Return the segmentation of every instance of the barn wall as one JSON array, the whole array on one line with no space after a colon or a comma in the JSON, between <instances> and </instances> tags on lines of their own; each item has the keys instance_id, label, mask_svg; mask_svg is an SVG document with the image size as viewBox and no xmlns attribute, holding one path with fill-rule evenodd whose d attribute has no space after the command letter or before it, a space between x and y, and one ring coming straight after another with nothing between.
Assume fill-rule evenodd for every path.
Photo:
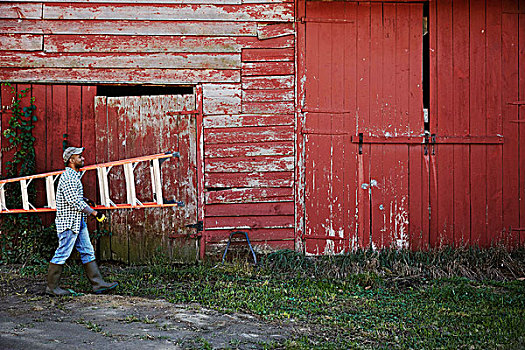
<instances>
[{"instance_id":1,"label":"barn wall","mask_svg":"<svg viewBox=\"0 0 525 350\"><path fill-rule=\"evenodd\" d=\"M75 99L93 99L95 88L74 86L70 84L97 84L104 83L201 85L203 90L205 230L203 234L207 245L222 248L230 229L250 229L250 239L257 245L294 248L294 220L293 172L294 166L294 53L295 37L293 1L225 0L155 1L118 1L111 4L101 1L72 1L66 2L51 1L5 1L0 3L0 81L53 84L47 86L39 85L34 93L45 99L59 96L45 106L53 106L48 114L49 136L43 125L36 128L37 138L48 156L61 150L63 126L80 124L80 112L89 118L90 109L81 110L69 106L67 96L73 94ZM59 169L62 164L55 164L50 160L38 165L38 172ZM68 132L72 144L83 131L78 128Z\"/></svg>"},{"instance_id":2,"label":"barn wall","mask_svg":"<svg viewBox=\"0 0 525 350\"><path fill-rule=\"evenodd\" d=\"M22 99L22 106L30 106L30 98L34 98L36 109L35 114L38 118L34 125L33 133L35 137L36 173L42 173L62 169L64 165L61 157L63 144L72 145L84 145L87 149L84 155L86 159L86 164L95 164L95 130L93 102L96 92L96 86L63 85L23 84L14 84L11 86L1 86L0 100L3 107L0 124L2 131L7 128L11 114L6 108L10 105L13 98L12 87L19 92L30 87L31 89L27 96ZM14 151L3 134L0 138L1 153L0 151L1 163L0 176L4 177L6 173L6 161L12 158ZM94 174L88 174L84 177L85 195L91 198L96 198L96 191ZM34 204L37 208L47 205L44 182L35 182L39 195ZM54 221L54 214L39 214L47 225Z\"/></svg>"}]
</instances>

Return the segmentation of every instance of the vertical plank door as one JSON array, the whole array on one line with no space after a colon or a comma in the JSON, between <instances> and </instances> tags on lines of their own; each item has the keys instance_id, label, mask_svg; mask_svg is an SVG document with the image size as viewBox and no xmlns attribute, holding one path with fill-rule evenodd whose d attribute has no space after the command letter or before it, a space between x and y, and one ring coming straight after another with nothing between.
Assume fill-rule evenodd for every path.
<instances>
[{"instance_id":1,"label":"vertical plank door","mask_svg":"<svg viewBox=\"0 0 525 350\"><path fill-rule=\"evenodd\" d=\"M195 110L195 95L160 95L162 96L95 97L96 121L96 143L97 163L167 152L180 152L180 158L172 158L162 164L161 174L163 187L163 196L165 201L184 201L184 207L166 207L135 210L126 209L110 211L110 230L112 234L110 244L111 258L127 262L145 261L160 253L165 253L180 261L193 261L198 258L199 248L196 239L189 236L194 233L195 229L187 226L197 223L196 143L196 116L183 112ZM137 198L142 202L153 201L149 164L141 161L134 170ZM124 174L120 166L110 170L110 197L116 203L124 203L126 199Z\"/></svg>"},{"instance_id":2,"label":"vertical plank door","mask_svg":"<svg viewBox=\"0 0 525 350\"><path fill-rule=\"evenodd\" d=\"M425 172L423 104L422 93L423 5L416 3L360 3L338 2L305 2L306 16L302 18L301 35L305 49L304 68L300 71L302 84L300 88L304 97L300 104L303 123L305 191L304 196L304 246L307 254L338 254L352 249L372 247L379 248L388 247L409 248L412 236L418 237L418 246L427 239L420 237L428 235L428 218L426 224L424 212L428 207L428 193L421 187L428 183L428 167Z\"/></svg>"}]
</instances>

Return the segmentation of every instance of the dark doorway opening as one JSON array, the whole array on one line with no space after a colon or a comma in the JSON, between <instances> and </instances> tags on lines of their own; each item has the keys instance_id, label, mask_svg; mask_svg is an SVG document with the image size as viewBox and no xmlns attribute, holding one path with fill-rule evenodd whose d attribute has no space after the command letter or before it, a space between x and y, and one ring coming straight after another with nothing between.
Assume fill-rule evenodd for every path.
<instances>
[{"instance_id":1,"label":"dark doorway opening","mask_svg":"<svg viewBox=\"0 0 525 350\"><path fill-rule=\"evenodd\" d=\"M154 85L156 86L140 85L97 85L97 96L117 97L132 96L142 96L165 95L182 95L193 94L194 90L192 86L162 86Z\"/></svg>"}]
</instances>

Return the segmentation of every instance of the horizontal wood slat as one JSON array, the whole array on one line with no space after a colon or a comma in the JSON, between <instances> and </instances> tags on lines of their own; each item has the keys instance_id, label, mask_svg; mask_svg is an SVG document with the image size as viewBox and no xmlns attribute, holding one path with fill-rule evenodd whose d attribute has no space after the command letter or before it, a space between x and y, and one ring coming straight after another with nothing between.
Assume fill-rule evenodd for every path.
<instances>
[{"instance_id":1,"label":"horizontal wood slat","mask_svg":"<svg viewBox=\"0 0 525 350\"><path fill-rule=\"evenodd\" d=\"M242 109L242 113L282 113L289 114L294 113L294 101L288 102L266 102L268 103L260 102L243 102Z\"/></svg>"},{"instance_id":2,"label":"horizontal wood slat","mask_svg":"<svg viewBox=\"0 0 525 350\"><path fill-rule=\"evenodd\" d=\"M281 3L292 2L295 0L244 0L240 1L244 4L247 3Z\"/></svg>"},{"instance_id":3,"label":"horizontal wood slat","mask_svg":"<svg viewBox=\"0 0 525 350\"><path fill-rule=\"evenodd\" d=\"M208 204L206 207L206 216L222 217L247 216L262 216L285 215L294 215L294 202L269 202L267 203L245 203L223 204Z\"/></svg>"},{"instance_id":4,"label":"horizontal wood slat","mask_svg":"<svg viewBox=\"0 0 525 350\"><path fill-rule=\"evenodd\" d=\"M43 38L41 35L21 34L0 34L0 49L7 51L35 51L42 50L43 44Z\"/></svg>"},{"instance_id":5,"label":"horizontal wood slat","mask_svg":"<svg viewBox=\"0 0 525 350\"><path fill-rule=\"evenodd\" d=\"M285 125L294 125L294 115L291 114L287 115L254 115L248 114L242 115L227 115L205 116L203 123L205 128L239 127L260 126Z\"/></svg>"},{"instance_id":6,"label":"horizontal wood slat","mask_svg":"<svg viewBox=\"0 0 525 350\"><path fill-rule=\"evenodd\" d=\"M240 112L241 98L241 84L203 84L203 108L205 114L223 114L230 113L234 114Z\"/></svg>"},{"instance_id":7,"label":"horizontal wood slat","mask_svg":"<svg viewBox=\"0 0 525 350\"><path fill-rule=\"evenodd\" d=\"M293 239L294 235L294 229L286 228L274 228L270 229L262 228L257 228L255 229L251 229L247 231L250 240L253 244L253 242L276 241ZM218 229L216 230L210 231L206 241L212 243L226 243L232 230L222 230ZM231 241L243 241L244 236L234 236Z\"/></svg>"},{"instance_id":8,"label":"horizontal wood slat","mask_svg":"<svg viewBox=\"0 0 525 350\"><path fill-rule=\"evenodd\" d=\"M277 59L269 59L293 61L293 48L294 42L293 37L285 37L262 41L254 37L216 36L185 36L177 35L173 36L115 35L46 35L44 51L48 52L83 53L87 52L98 53L118 53L122 52L131 53L149 52L153 53L168 52L176 52L209 53L213 52L234 53L240 53L242 48L256 48L254 52L261 54L274 55ZM279 52L278 48L290 48ZM276 48L267 50L263 48Z\"/></svg>"},{"instance_id":9,"label":"horizontal wood slat","mask_svg":"<svg viewBox=\"0 0 525 350\"><path fill-rule=\"evenodd\" d=\"M242 89L286 89L294 87L294 75L287 75L285 76L255 76L251 77L243 76L242 79Z\"/></svg>"},{"instance_id":10,"label":"horizontal wood slat","mask_svg":"<svg viewBox=\"0 0 525 350\"><path fill-rule=\"evenodd\" d=\"M25 19L37 19L42 18L42 5L38 3L33 4L27 3L4 3L0 3L0 18Z\"/></svg>"},{"instance_id":11,"label":"horizontal wood slat","mask_svg":"<svg viewBox=\"0 0 525 350\"><path fill-rule=\"evenodd\" d=\"M294 218L293 214L288 216L256 216L234 217L206 217L205 224L205 229L234 229L267 228L293 228Z\"/></svg>"},{"instance_id":12,"label":"horizontal wood slat","mask_svg":"<svg viewBox=\"0 0 525 350\"><path fill-rule=\"evenodd\" d=\"M242 90L242 96L243 102L265 102L288 101L294 101L294 89L285 89L273 90L267 89L269 90Z\"/></svg>"},{"instance_id":13,"label":"horizontal wood slat","mask_svg":"<svg viewBox=\"0 0 525 350\"><path fill-rule=\"evenodd\" d=\"M240 55L223 53L217 54L178 54L174 53L152 54L145 53L141 54L128 54L124 55L112 54L62 54L30 53L2 52L0 55L0 67L27 68L148 68L181 69L189 68L204 69L214 68L221 69L231 69L240 67Z\"/></svg>"},{"instance_id":14,"label":"horizontal wood slat","mask_svg":"<svg viewBox=\"0 0 525 350\"><path fill-rule=\"evenodd\" d=\"M293 141L285 141L281 142L272 142L252 143L230 144L214 144L205 146L205 158L223 158L240 157L244 156L248 157L255 156L279 156L294 155L294 146Z\"/></svg>"},{"instance_id":15,"label":"horizontal wood slat","mask_svg":"<svg viewBox=\"0 0 525 350\"><path fill-rule=\"evenodd\" d=\"M224 158L210 158L205 161L205 171L208 172L253 172L265 172L288 171L292 171L294 168L294 156L264 156L262 157L256 157Z\"/></svg>"},{"instance_id":16,"label":"horizontal wood slat","mask_svg":"<svg viewBox=\"0 0 525 350\"><path fill-rule=\"evenodd\" d=\"M252 62L261 61L265 62L272 61L294 61L294 48L289 48L287 49L242 49L242 62Z\"/></svg>"},{"instance_id":17,"label":"horizontal wood slat","mask_svg":"<svg viewBox=\"0 0 525 350\"><path fill-rule=\"evenodd\" d=\"M155 3L160 4L179 4L183 3L188 4L239 4L243 1L239 0L69 0L68 3L109 3L107 2L116 3L122 3L129 4L131 3L142 4L140 3L147 4ZM64 3L64 0L22 0L25 2L50 3ZM21 0L2 0L8 2L18 2ZM266 1L259 1L264 3Z\"/></svg>"},{"instance_id":18,"label":"horizontal wood slat","mask_svg":"<svg viewBox=\"0 0 525 350\"><path fill-rule=\"evenodd\" d=\"M259 24L257 30L257 34L258 38L262 40L272 38L283 36L291 35L295 35L293 23L280 23L278 24Z\"/></svg>"},{"instance_id":19,"label":"horizontal wood slat","mask_svg":"<svg viewBox=\"0 0 525 350\"><path fill-rule=\"evenodd\" d=\"M240 188L216 191L208 191L205 195L205 200L207 204L222 203L240 203L263 202L293 201L293 188L288 188Z\"/></svg>"},{"instance_id":20,"label":"horizontal wood slat","mask_svg":"<svg viewBox=\"0 0 525 350\"><path fill-rule=\"evenodd\" d=\"M229 21L293 21L294 9L293 3L283 3L281 4L257 4L235 5L196 5L188 6L184 4L159 4L155 5L137 4L133 5L125 4L115 4L111 5L105 4L44 4L43 11L43 19L64 19L68 20L83 19L97 19L144 20L206 20Z\"/></svg>"},{"instance_id":21,"label":"horizontal wood slat","mask_svg":"<svg viewBox=\"0 0 525 350\"><path fill-rule=\"evenodd\" d=\"M247 187L257 188L274 187L291 187L293 184L293 172L261 172L263 173L254 172L252 173L213 173L205 174L205 187L210 188L224 188Z\"/></svg>"},{"instance_id":22,"label":"horizontal wood slat","mask_svg":"<svg viewBox=\"0 0 525 350\"><path fill-rule=\"evenodd\" d=\"M244 62L242 64L242 76L250 76L263 75L267 76L282 75L294 75L294 62Z\"/></svg>"},{"instance_id":23,"label":"horizontal wood slat","mask_svg":"<svg viewBox=\"0 0 525 350\"><path fill-rule=\"evenodd\" d=\"M205 129L204 134L204 140L206 144L223 143L253 142L276 141L294 140L294 130L293 126L275 126L273 127L260 127L238 128L227 128Z\"/></svg>"},{"instance_id":24,"label":"horizontal wood slat","mask_svg":"<svg viewBox=\"0 0 525 350\"><path fill-rule=\"evenodd\" d=\"M70 20L66 21L48 20L37 20L25 19L21 21L14 19L0 19L0 33L71 35L115 35L126 36L130 35L145 36L171 36L175 35L180 36L257 36L257 22L252 22L189 21L130 21L108 20Z\"/></svg>"},{"instance_id":25,"label":"horizontal wood slat","mask_svg":"<svg viewBox=\"0 0 525 350\"><path fill-rule=\"evenodd\" d=\"M186 69L118 69L113 70L91 69L72 69L50 68L4 68L0 70L0 80L4 80L14 82L41 82L45 83L56 82L101 83L148 83L152 84L157 83L183 84L209 82L240 82L240 74L239 70L208 70Z\"/></svg>"}]
</instances>

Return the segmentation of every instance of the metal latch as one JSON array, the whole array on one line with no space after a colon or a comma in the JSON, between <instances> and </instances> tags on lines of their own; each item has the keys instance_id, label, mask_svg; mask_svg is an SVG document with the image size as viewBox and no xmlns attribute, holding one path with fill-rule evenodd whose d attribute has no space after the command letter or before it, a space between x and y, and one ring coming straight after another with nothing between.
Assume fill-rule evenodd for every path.
<instances>
[{"instance_id":1,"label":"metal latch","mask_svg":"<svg viewBox=\"0 0 525 350\"><path fill-rule=\"evenodd\" d=\"M360 133L358 134L359 138L359 154L363 154L362 148L363 144L363 133Z\"/></svg>"}]
</instances>

